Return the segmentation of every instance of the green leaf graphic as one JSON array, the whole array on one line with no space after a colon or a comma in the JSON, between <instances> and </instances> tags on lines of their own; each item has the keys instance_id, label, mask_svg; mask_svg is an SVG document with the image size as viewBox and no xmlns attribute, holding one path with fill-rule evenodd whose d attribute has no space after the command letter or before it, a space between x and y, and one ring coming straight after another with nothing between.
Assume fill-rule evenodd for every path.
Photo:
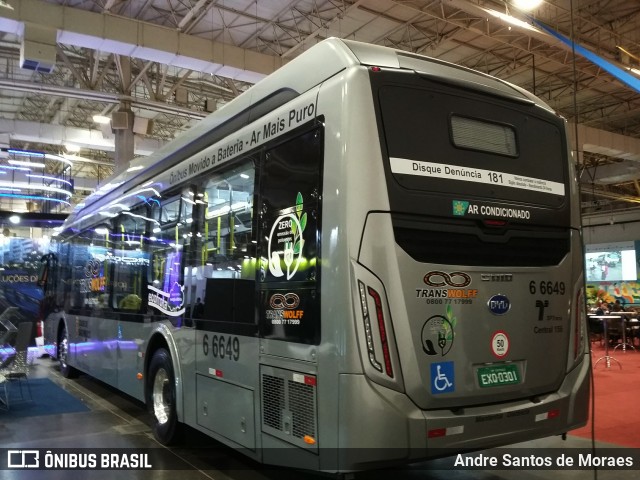
<instances>
[{"instance_id":1,"label":"green leaf graphic","mask_svg":"<svg viewBox=\"0 0 640 480\"><path fill-rule=\"evenodd\" d=\"M295 236L297 229L297 223L295 222L291 222L291 231Z\"/></svg>"},{"instance_id":2,"label":"green leaf graphic","mask_svg":"<svg viewBox=\"0 0 640 480\"><path fill-rule=\"evenodd\" d=\"M455 328L457 321L457 319L453 313L451 305L447 305L446 310L446 316L449 321L450 325L446 325L445 330L446 328L446 339L450 341L453 340Z\"/></svg>"},{"instance_id":3,"label":"green leaf graphic","mask_svg":"<svg viewBox=\"0 0 640 480\"><path fill-rule=\"evenodd\" d=\"M300 251L300 240L296 241L296 242L294 246L293 253L297 255Z\"/></svg>"},{"instance_id":4,"label":"green leaf graphic","mask_svg":"<svg viewBox=\"0 0 640 480\"><path fill-rule=\"evenodd\" d=\"M307 221L307 213L305 212L300 219L301 233L305 229Z\"/></svg>"},{"instance_id":5,"label":"green leaf graphic","mask_svg":"<svg viewBox=\"0 0 640 480\"><path fill-rule=\"evenodd\" d=\"M299 218L303 209L303 198L301 193L299 192L297 193L296 202L296 213Z\"/></svg>"}]
</instances>

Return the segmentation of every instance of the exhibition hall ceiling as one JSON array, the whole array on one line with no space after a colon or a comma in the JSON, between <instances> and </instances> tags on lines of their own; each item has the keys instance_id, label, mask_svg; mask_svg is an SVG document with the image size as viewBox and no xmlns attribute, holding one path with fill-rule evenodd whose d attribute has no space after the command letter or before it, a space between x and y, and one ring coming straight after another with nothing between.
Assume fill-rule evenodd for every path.
<instances>
[{"instance_id":1,"label":"exhibition hall ceiling","mask_svg":"<svg viewBox=\"0 0 640 480\"><path fill-rule=\"evenodd\" d=\"M72 203L114 174L114 136L111 126L95 123L94 115L110 116L125 106L134 111L135 155L146 155L251 87L256 81L323 39L332 36L357 40L432 56L491 74L535 93L570 122L578 153L576 161L583 192L583 213L617 211L640 207L640 2L627 0L548 0L526 14L511 0L210 0L4 0L0 2L0 147L43 151L52 155L75 155L71 174L76 186ZM575 39L575 48L561 39Z\"/></svg>"}]
</instances>

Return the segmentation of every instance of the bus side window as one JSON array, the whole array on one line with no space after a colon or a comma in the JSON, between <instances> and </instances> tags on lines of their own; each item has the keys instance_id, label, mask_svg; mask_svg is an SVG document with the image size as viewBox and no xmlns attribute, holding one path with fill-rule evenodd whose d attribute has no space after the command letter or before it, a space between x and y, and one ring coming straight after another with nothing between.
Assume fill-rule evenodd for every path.
<instances>
[{"instance_id":1,"label":"bus side window","mask_svg":"<svg viewBox=\"0 0 640 480\"><path fill-rule=\"evenodd\" d=\"M100 314L108 305L108 300L110 293L109 271L110 267L108 258L111 253L112 243L111 239L112 229L111 225L106 223L93 228L86 230L71 238L69 249L69 263L71 267L71 289L67 292L70 297L70 313L85 315Z\"/></svg>"},{"instance_id":2,"label":"bus side window","mask_svg":"<svg viewBox=\"0 0 640 480\"><path fill-rule=\"evenodd\" d=\"M148 311L153 314L155 319L163 319L168 316L176 326L182 325L182 320L186 313L187 307L185 295L184 272L185 259L191 239L193 200L179 194L162 202L155 199L149 200L152 206L151 217L151 234L149 238L149 267L147 277L147 284Z\"/></svg>"},{"instance_id":3,"label":"bus side window","mask_svg":"<svg viewBox=\"0 0 640 480\"><path fill-rule=\"evenodd\" d=\"M111 258L114 264L112 281L113 291L113 300L112 307L121 312L121 319L132 321L143 321L141 314L146 290L147 270L149 266L149 257L145 241L148 216L146 205L120 214L114 236L114 252Z\"/></svg>"},{"instance_id":4,"label":"bus side window","mask_svg":"<svg viewBox=\"0 0 640 480\"><path fill-rule=\"evenodd\" d=\"M253 159L243 161L230 170L211 176L203 186L204 218L200 256L202 275L196 282L194 297L204 299L202 319L247 324L255 324L255 303L256 247L254 223L254 209L255 169Z\"/></svg>"}]
</instances>

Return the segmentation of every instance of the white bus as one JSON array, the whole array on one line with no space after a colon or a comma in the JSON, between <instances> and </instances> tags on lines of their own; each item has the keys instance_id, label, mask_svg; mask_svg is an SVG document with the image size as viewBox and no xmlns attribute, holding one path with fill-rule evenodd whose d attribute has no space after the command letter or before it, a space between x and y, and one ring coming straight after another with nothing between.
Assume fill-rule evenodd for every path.
<instances>
[{"instance_id":1,"label":"white bus","mask_svg":"<svg viewBox=\"0 0 640 480\"><path fill-rule=\"evenodd\" d=\"M419 55L345 40L325 39L149 157L135 161L145 169L119 175L73 211L57 238L55 253L47 257L45 334L65 375L82 371L146 403L155 417L154 432L160 443L171 444L185 423L262 463L336 472L406 463L465 449L480 449L563 433L585 424L588 410L589 366L583 294L583 269L578 196L564 122L547 105L522 89L490 76Z\"/></svg>"}]
</instances>

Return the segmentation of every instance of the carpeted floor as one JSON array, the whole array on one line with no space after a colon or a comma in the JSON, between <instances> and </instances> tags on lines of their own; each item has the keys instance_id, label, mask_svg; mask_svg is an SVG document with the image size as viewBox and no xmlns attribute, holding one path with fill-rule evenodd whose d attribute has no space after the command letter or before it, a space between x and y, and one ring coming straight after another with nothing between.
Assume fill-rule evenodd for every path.
<instances>
[{"instance_id":1,"label":"carpeted floor","mask_svg":"<svg viewBox=\"0 0 640 480\"><path fill-rule=\"evenodd\" d=\"M9 382L8 386L9 404L9 410L0 410L0 421L7 421L12 418L81 412L89 411L88 407L81 401L63 389L47 378L28 378L29 388L22 379L22 390L17 380Z\"/></svg>"},{"instance_id":2,"label":"carpeted floor","mask_svg":"<svg viewBox=\"0 0 640 480\"><path fill-rule=\"evenodd\" d=\"M595 365L596 361L605 355L605 349L597 342L592 344L593 373L594 381L595 407L595 440L629 447L640 448L640 347L635 348L639 351L628 350L624 353L619 347L615 352L610 350L610 355L617 361L611 361L611 367L607 369L605 359ZM573 431L569 434L585 438L591 438L592 426L591 420L585 427Z\"/></svg>"}]
</instances>

